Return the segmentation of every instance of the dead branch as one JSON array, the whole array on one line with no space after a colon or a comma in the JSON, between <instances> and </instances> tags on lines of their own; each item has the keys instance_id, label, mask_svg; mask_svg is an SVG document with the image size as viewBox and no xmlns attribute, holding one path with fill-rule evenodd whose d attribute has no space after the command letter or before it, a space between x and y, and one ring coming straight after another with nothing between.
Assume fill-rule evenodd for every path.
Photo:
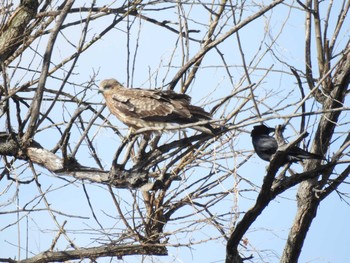
<instances>
[{"instance_id":1,"label":"dead branch","mask_svg":"<svg viewBox=\"0 0 350 263\"><path fill-rule=\"evenodd\" d=\"M85 248L81 248L73 250L59 251L47 251L39 254L31 258L26 259L22 260L16 260L7 258L0 258L0 262L17 263L35 263L58 262L62 262L71 260L82 259L95 259L101 257L116 257L121 260L124 256L135 255L152 255L163 256L167 255L167 250L164 246L146 245L125 245L121 246L113 244L105 245L98 247Z\"/></svg>"}]
</instances>

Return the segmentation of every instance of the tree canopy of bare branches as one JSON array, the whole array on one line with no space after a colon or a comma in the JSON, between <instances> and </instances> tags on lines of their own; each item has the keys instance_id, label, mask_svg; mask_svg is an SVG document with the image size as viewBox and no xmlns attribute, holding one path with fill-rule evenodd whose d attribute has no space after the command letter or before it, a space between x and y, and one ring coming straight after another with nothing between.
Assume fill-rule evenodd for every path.
<instances>
[{"instance_id":1,"label":"tree canopy of bare branches","mask_svg":"<svg viewBox=\"0 0 350 263\"><path fill-rule=\"evenodd\" d=\"M350 143L349 104L350 60L349 16L350 1L283 0L263 1L116 1L103 5L96 1L51 1L24 0L0 2L0 49L0 152L2 159L0 174L0 222L1 243L0 262L57 262L81 260L124 259L131 262L159 260L169 262L178 258L185 262L189 251L194 262L298 262L307 251L305 244L321 206L333 199L332 205L349 202ZM214 134L208 134L189 129L192 124L182 125L173 129L147 128L131 132L108 111L97 88L102 79L114 77L128 87L169 89L192 96L193 104L204 108L213 115ZM279 147L271 162L263 162L254 154L250 136L251 127L263 123L277 128L275 134ZM323 156L326 160L308 160L283 166L282 161L287 151L295 145ZM277 247L271 242L260 246L258 239L267 240L266 233L256 227L256 223L274 233L274 222L282 223L286 230ZM271 219L259 221L266 216Z\"/></svg>"}]
</instances>

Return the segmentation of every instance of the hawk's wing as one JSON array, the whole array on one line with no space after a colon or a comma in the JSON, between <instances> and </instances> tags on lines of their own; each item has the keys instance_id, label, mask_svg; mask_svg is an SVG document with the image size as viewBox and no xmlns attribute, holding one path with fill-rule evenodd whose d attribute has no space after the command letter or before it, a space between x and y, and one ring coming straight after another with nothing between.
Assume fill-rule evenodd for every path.
<instances>
[{"instance_id":1,"label":"hawk's wing","mask_svg":"<svg viewBox=\"0 0 350 263\"><path fill-rule=\"evenodd\" d=\"M139 118L147 121L166 122L174 122L185 123L192 119L191 109L196 109L199 113L201 109L205 113L201 108L190 105L190 97L185 94L180 94L170 91L147 90L141 89L123 89L112 95L110 103L122 114L135 118Z\"/></svg>"}]
</instances>

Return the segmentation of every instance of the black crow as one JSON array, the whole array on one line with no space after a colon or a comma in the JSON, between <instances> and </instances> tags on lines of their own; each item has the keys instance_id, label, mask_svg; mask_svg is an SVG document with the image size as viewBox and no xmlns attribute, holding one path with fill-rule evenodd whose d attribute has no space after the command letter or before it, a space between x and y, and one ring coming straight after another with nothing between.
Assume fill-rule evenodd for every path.
<instances>
[{"instance_id":1,"label":"black crow","mask_svg":"<svg viewBox=\"0 0 350 263\"><path fill-rule=\"evenodd\" d=\"M252 141L255 151L260 158L266 161L270 161L273 154L275 154L277 150L278 146L277 142L275 138L268 135L276 130L275 129L268 127L264 125L253 126L253 129L251 133ZM304 159L315 159L324 160L323 156L322 156L305 151L298 147L294 146L288 150L287 156L287 160L284 161L284 163L295 162L301 161Z\"/></svg>"}]
</instances>

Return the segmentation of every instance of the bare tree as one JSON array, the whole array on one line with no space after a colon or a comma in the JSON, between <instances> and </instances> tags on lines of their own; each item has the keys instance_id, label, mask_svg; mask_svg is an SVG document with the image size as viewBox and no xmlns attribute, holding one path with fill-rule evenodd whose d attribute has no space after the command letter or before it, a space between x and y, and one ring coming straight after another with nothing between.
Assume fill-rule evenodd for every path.
<instances>
[{"instance_id":1,"label":"bare tree","mask_svg":"<svg viewBox=\"0 0 350 263\"><path fill-rule=\"evenodd\" d=\"M82 5L71 0L54 2L48 1L24 0L19 2L1 1L0 56L2 79L0 86L0 151L2 159L0 207L2 240L9 249L0 262L48 262L87 259L95 261L102 257L119 258L130 255L143 257L168 255L170 249L199 247L214 242L226 244L226 262L264 261L264 252L253 251L249 248L252 241L246 237L254 222L272 201L297 185L297 212L282 255L275 257L282 262L297 262L309 228L322 201L334 193L346 201L349 192L337 190L348 182L350 139L347 102L349 93L350 69L350 46L348 32L348 13L350 1L294 1L274 0L260 5L253 1L135 1L115 2L99 7L95 1ZM202 106L213 114L214 136L188 130L188 124L171 131L155 130L151 139L142 135L151 129L137 131L128 136L124 125L110 115L97 91L98 82L105 77L117 77L128 86L169 89L191 95L194 104ZM253 124L263 123L281 124L276 131L279 149L265 170L259 172L262 182L250 176L253 172L250 166L255 163L249 133ZM312 152L323 155L328 161L313 160L281 167L283 157L289 148L302 142ZM293 33L297 35L292 40L297 50L292 55L284 51L284 41ZM305 20L305 26L292 32L288 25L296 18ZM304 57L304 63L292 58L296 54ZM294 136L290 143L286 143L286 136Z\"/></svg>"}]
</instances>

